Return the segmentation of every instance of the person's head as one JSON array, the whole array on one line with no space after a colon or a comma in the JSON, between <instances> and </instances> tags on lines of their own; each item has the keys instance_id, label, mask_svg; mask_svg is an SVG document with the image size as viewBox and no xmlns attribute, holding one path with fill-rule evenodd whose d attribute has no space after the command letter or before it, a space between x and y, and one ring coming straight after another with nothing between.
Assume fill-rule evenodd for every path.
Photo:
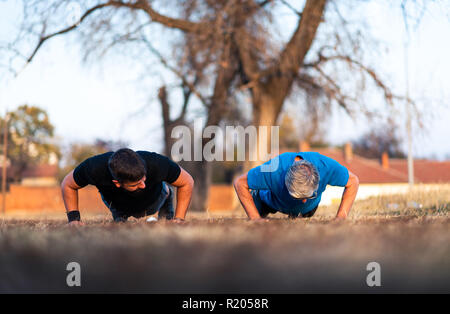
<instances>
[{"instance_id":1,"label":"person's head","mask_svg":"<svg viewBox=\"0 0 450 314\"><path fill-rule=\"evenodd\" d=\"M305 160L300 160L294 162L291 166L286 174L285 179L285 184L289 193L292 197L296 199L301 199L304 203L308 199L316 198L319 181L319 174L315 166L311 163Z\"/></svg>"},{"instance_id":2,"label":"person's head","mask_svg":"<svg viewBox=\"0 0 450 314\"><path fill-rule=\"evenodd\" d=\"M126 148L122 148L112 154L108 161L108 167L113 179L112 181L119 189L120 187L131 192L146 188L145 187L146 173L146 166L144 161L137 153L130 149Z\"/></svg>"}]
</instances>

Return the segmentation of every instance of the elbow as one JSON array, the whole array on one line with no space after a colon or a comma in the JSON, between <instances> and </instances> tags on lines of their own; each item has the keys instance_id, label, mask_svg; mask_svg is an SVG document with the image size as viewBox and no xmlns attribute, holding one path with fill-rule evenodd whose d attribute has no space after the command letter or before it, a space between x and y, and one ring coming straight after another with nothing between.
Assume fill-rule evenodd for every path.
<instances>
[{"instance_id":1,"label":"elbow","mask_svg":"<svg viewBox=\"0 0 450 314\"><path fill-rule=\"evenodd\" d=\"M195 183L194 179L193 178L189 173L188 176L186 178L186 184L185 184L188 188L188 189L192 191L194 189Z\"/></svg>"},{"instance_id":2,"label":"elbow","mask_svg":"<svg viewBox=\"0 0 450 314\"><path fill-rule=\"evenodd\" d=\"M360 182L358 176L354 175L354 183L356 187L358 187Z\"/></svg>"},{"instance_id":3,"label":"elbow","mask_svg":"<svg viewBox=\"0 0 450 314\"><path fill-rule=\"evenodd\" d=\"M240 177L236 178L233 182L233 185L235 190L238 191L238 190L240 183Z\"/></svg>"},{"instance_id":4,"label":"elbow","mask_svg":"<svg viewBox=\"0 0 450 314\"><path fill-rule=\"evenodd\" d=\"M64 193L66 191L75 190L75 191L79 189L80 187L75 182L73 178L73 171L69 173L68 173L62 181L61 184L61 189L63 192Z\"/></svg>"},{"instance_id":5,"label":"elbow","mask_svg":"<svg viewBox=\"0 0 450 314\"><path fill-rule=\"evenodd\" d=\"M194 189L195 183L194 179L191 177L190 176L189 185L192 191Z\"/></svg>"},{"instance_id":6,"label":"elbow","mask_svg":"<svg viewBox=\"0 0 450 314\"><path fill-rule=\"evenodd\" d=\"M241 188L245 187L247 180L246 176L245 174L238 177L233 181L233 185L237 193L238 192L239 192Z\"/></svg>"},{"instance_id":7,"label":"elbow","mask_svg":"<svg viewBox=\"0 0 450 314\"><path fill-rule=\"evenodd\" d=\"M359 179L355 174L352 179L352 185L351 185L353 188L355 192L355 194L356 194L359 188Z\"/></svg>"},{"instance_id":8,"label":"elbow","mask_svg":"<svg viewBox=\"0 0 450 314\"><path fill-rule=\"evenodd\" d=\"M60 186L61 188L61 190L63 190L67 187L67 183L68 175L66 175L62 181Z\"/></svg>"}]
</instances>

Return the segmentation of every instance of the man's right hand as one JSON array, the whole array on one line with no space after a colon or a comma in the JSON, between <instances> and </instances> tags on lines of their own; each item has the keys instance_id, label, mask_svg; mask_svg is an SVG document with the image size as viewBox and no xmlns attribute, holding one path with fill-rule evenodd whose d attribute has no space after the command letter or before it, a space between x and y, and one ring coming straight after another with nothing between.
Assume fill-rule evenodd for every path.
<instances>
[{"instance_id":1,"label":"man's right hand","mask_svg":"<svg viewBox=\"0 0 450 314\"><path fill-rule=\"evenodd\" d=\"M239 177L234 181L234 187L238 197L248 216L250 220L255 220L262 219L256 207L251 194L249 190L247 179L247 172Z\"/></svg>"},{"instance_id":2,"label":"man's right hand","mask_svg":"<svg viewBox=\"0 0 450 314\"><path fill-rule=\"evenodd\" d=\"M81 221L74 220L76 221L72 221L67 224L70 226L77 227L86 225Z\"/></svg>"},{"instance_id":3,"label":"man's right hand","mask_svg":"<svg viewBox=\"0 0 450 314\"><path fill-rule=\"evenodd\" d=\"M271 221L269 219L260 217L261 218L256 218L248 220L253 223L263 223Z\"/></svg>"}]
</instances>

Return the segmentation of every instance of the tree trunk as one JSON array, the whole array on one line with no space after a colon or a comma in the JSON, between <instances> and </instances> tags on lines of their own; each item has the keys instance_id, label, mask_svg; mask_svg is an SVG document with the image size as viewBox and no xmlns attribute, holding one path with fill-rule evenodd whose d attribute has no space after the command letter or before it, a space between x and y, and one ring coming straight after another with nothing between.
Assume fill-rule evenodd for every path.
<instances>
[{"instance_id":1,"label":"tree trunk","mask_svg":"<svg viewBox=\"0 0 450 314\"><path fill-rule=\"evenodd\" d=\"M189 173L194 178L195 182L190 208L191 211L206 211L208 204L208 194L210 183L210 174L211 168L208 162L203 160L204 161L180 161L179 165ZM158 96L161 104L162 112L164 135L164 152L167 157L171 158L171 150L175 140L171 137L172 131L177 125L184 125L184 116L181 116L174 121L171 120L169 115L170 111L170 105L167 100L167 94L164 86L159 89ZM190 148L193 152L193 147Z\"/></svg>"},{"instance_id":2,"label":"tree trunk","mask_svg":"<svg viewBox=\"0 0 450 314\"><path fill-rule=\"evenodd\" d=\"M190 208L191 211L202 212L206 211L208 207L208 197L209 189L211 182L211 163L204 160L202 161L183 161L179 164L187 171L191 174L195 181Z\"/></svg>"},{"instance_id":3,"label":"tree trunk","mask_svg":"<svg viewBox=\"0 0 450 314\"><path fill-rule=\"evenodd\" d=\"M278 153L278 142L274 142L274 147L272 148L271 134L276 131L272 128L277 125L277 120L281 110L282 103L280 103L269 94L264 92L259 88L255 88L253 91L253 124L257 129L258 138L257 141L257 147L252 148L256 151L257 160L250 160L244 164L245 171L246 171L267 161L267 157L260 154L260 150L271 155L269 159L275 157ZM260 127L266 128L266 136L262 133Z\"/></svg>"},{"instance_id":4,"label":"tree trunk","mask_svg":"<svg viewBox=\"0 0 450 314\"><path fill-rule=\"evenodd\" d=\"M301 67L305 57L311 46L325 10L326 0L307 0L296 30L282 52L278 61L278 66L274 67L266 76L264 80L259 79L251 90L252 94L253 112L253 125L266 127L268 136L264 138L258 129L257 151L261 148L266 148L266 152L270 152L273 158L276 152L271 150L271 139L270 135L280 113L284 102L292 87L294 79ZM247 58L243 61L250 64L246 68L248 77L254 77L254 71L258 66L252 58ZM245 168L247 170L263 163L267 158L258 154L258 160L246 163ZM245 57L245 52L241 54Z\"/></svg>"},{"instance_id":5,"label":"tree trunk","mask_svg":"<svg viewBox=\"0 0 450 314\"><path fill-rule=\"evenodd\" d=\"M158 96L161 106L163 122L164 140L164 152L165 156L171 158L171 148L174 142L171 136L173 128L175 127L175 123L170 118L170 104L168 103L167 96L166 87L162 86L158 92ZM179 120L183 120L184 117L180 117Z\"/></svg>"}]
</instances>

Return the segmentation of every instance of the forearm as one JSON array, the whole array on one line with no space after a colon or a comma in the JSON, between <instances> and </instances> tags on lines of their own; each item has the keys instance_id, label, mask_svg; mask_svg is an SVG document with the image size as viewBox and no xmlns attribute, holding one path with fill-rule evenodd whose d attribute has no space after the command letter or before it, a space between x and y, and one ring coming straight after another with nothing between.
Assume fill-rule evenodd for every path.
<instances>
[{"instance_id":1,"label":"forearm","mask_svg":"<svg viewBox=\"0 0 450 314\"><path fill-rule=\"evenodd\" d=\"M353 186L346 187L343 193L341 203L338 210L336 217L341 218L346 218L348 215L350 211L356 197L358 189L358 185L351 185Z\"/></svg>"},{"instance_id":2,"label":"forearm","mask_svg":"<svg viewBox=\"0 0 450 314\"><path fill-rule=\"evenodd\" d=\"M180 218L184 220L189 206L191 201L193 188L193 184L187 184L181 187L178 187L177 192L177 202L176 207L175 218Z\"/></svg>"},{"instance_id":3,"label":"forearm","mask_svg":"<svg viewBox=\"0 0 450 314\"><path fill-rule=\"evenodd\" d=\"M77 189L73 189L63 184L62 189L62 195L65 207L67 212L80 209L78 207L78 191Z\"/></svg>"},{"instance_id":4,"label":"forearm","mask_svg":"<svg viewBox=\"0 0 450 314\"><path fill-rule=\"evenodd\" d=\"M247 215L250 219L260 219L261 217L254 203L253 198L249 190L247 185L242 183L242 181L238 182L236 182L234 186L239 199Z\"/></svg>"}]
</instances>

